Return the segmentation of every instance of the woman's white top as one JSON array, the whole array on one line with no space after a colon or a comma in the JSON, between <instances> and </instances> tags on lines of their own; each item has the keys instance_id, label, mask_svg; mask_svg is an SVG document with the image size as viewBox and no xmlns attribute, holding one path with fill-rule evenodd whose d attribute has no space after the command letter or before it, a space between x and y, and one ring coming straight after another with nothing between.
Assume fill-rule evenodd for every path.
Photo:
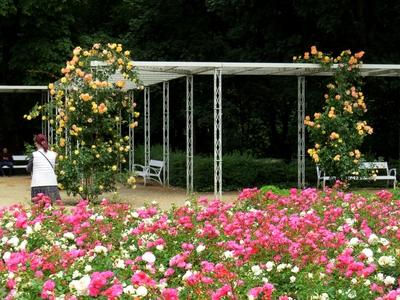
<instances>
[{"instance_id":1,"label":"woman's white top","mask_svg":"<svg viewBox=\"0 0 400 300\"><path fill-rule=\"evenodd\" d=\"M57 186L57 178L53 168L55 167L55 163L57 155L57 153L49 150L46 153L42 148L37 151L33 152L33 163L32 176L31 187L48 186Z\"/></svg>"}]
</instances>

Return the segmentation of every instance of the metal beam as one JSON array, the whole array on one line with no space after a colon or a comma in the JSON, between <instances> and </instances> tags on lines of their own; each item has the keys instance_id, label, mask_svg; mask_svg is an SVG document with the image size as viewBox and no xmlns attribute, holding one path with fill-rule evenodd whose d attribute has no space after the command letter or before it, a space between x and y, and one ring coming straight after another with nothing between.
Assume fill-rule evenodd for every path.
<instances>
[{"instance_id":1,"label":"metal beam","mask_svg":"<svg viewBox=\"0 0 400 300\"><path fill-rule=\"evenodd\" d=\"M193 193L193 76L186 76L186 163L187 177L186 175L187 183L187 194Z\"/></svg>"},{"instance_id":2,"label":"metal beam","mask_svg":"<svg viewBox=\"0 0 400 300\"><path fill-rule=\"evenodd\" d=\"M214 191L215 197L222 198L222 69L215 69L214 72Z\"/></svg>"},{"instance_id":3,"label":"metal beam","mask_svg":"<svg viewBox=\"0 0 400 300\"><path fill-rule=\"evenodd\" d=\"M163 83L163 160L165 165L163 169L163 182L164 186L169 186L169 158L170 154L169 149L169 82L167 81Z\"/></svg>"},{"instance_id":4,"label":"metal beam","mask_svg":"<svg viewBox=\"0 0 400 300\"><path fill-rule=\"evenodd\" d=\"M135 164L134 151L135 144L134 137L134 128L129 125L129 148L130 146L129 153L129 171L131 174L134 170L134 162ZM129 124L131 124L135 122L134 115L135 102L134 101L134 91L129 91L128 95L129 97L129 105L131 106L132 110L130 114L129 115Z\"/></svg>"},{"instance_id":5,"label":"metal beam","mask_svg":"<svg viewBox=\"0 0 400 300\"><path fill-rule=\"evenodd\" d=\"M150 87L145 87L144 90L144 153L145 157L144 158L144 162L145 166L149 166L150 156L150 144L151 146L150 139Z\"/></svg>"},{"instance_id":6,"label":"metal beam","mask_svg":"<svg viewBox=\"0 0 400 300\"><path fill-rule=\"evenodd\" d=\"M298 188L305 188L305 127L304 123L305 115L305 76L299 76L298 79Z\"/></svg>"}]
</instances>

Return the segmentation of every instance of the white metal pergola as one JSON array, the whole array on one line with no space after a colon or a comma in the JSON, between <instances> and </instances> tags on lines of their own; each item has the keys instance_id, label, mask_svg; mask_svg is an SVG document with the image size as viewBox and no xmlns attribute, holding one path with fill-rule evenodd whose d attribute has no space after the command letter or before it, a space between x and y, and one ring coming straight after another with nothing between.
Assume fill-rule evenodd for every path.
<instances>
[{"instance_id":1,"label":"white metal pergola","mask_svg":"<svg viewBox=\"0 0 400 300\"><path fill-rule=\"evenodd\" d=\"M144 86L144 134L145 164L147 165L150 159L150 90L151 86L162 83L163 87L163 159L166 165L164 172L164 183L169 184L169 81L179 78L186 77L186 154L187 176L187 193L191 193L193 189L193 88L193 75L210 75L214 78L213 82L214 100L213 106L214 116L214 194L220 197L222 192L222 75L278 76L295 76L299 79L297 84L298 94L298 187L302 189L305 185L305 128L304 124L305 110L305 76L331 76L334 71L324 71L318 64L296 63L256 63L216 62L177 62L135 61L134 64L137 69L139 77ZM400 65L388 64L365 64L360 67L362 76L400 77ZM34 90L46 90L47 87L0 86L0 92L28 92ZM129 167L131 171L134 163L134 148L133 146L129 156ZM112 76L112 80L124 80L123 76L118 73ZM134 144L134 132L131 128L129 133L132 147ZM124 88L129 89L137 88L133 83L127 82ZM333 65L332 70L338 67Z\"/></svg>"},{"instance_id":2,"label":"white metal pergola","mask_svg":"<svg viewBox=\"0 0 400 300\"><path fill-rule=\"evenodd\" d=\"M169 80L186 77L186 141L187 193L191 193L193 189L193 87L193 75L209 75L213 76L214 103L213 107L214 113L214 192L216 196L222 196L222 75L281 76L297 76L298 102L298 187L302 189L305 185L305 128L304 124L305 112L305 93L306 89L305 76L331 76L334 71L325 71L317 64L295 63L241 63L229 62L225 63L219 62L168 62L139 61L134 62L141 80L145 87L145 119L145 159L146 165L150 156L150 138L149 134L150 122L149 112L150 92L150 86L163 83L163 159L169 167ZM360 67L362 76L381 76L400 77L400 65L378 64L365 64ZM168 184L169 168L167 167L164 174L164 181ZM338 68L335 64L332 69Z\"/></svg>"}]
</instances>

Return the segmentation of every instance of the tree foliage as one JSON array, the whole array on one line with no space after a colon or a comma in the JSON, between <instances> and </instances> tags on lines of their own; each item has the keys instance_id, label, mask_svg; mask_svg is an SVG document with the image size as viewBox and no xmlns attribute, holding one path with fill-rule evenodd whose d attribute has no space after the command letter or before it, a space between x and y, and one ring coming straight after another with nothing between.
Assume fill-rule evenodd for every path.
<instances>
[{"instance_id":1,"label":"tree foliage","mask_svg":"<svg viewBox=\"0 0 400 300\"><path fill-rule=\"evenodd\" d=\"M400 59L398 48L400 37L397 33L400 23L400 1L355 1L347 0L333 1L289 0L275 1L253 0L182 0L172 1L150 0L82 0L61 1L51 0L0 0L0 79L2 84L44 84L58 79L59 70L75 45L88 46L96 42L116 41L133 50L134 57L139 60L226 61L259 62L286 62L306 47L315 44L320 48L329 49L336 53L344 49L363 50L368 54L365 63L399 63ZM234 149L244 152L254 149L257 156L266 156L292 158L296 152L296 91L297 83L295 78L243 77L232 78L225 76L223 86L224 132L230 139L224 139L224 151L229 152ZM399 80L369 78L364 90L370 110L365 117L376 128L376 133L365 146L364 152L387 157L398 157L399 149L398 140L400 124L396 114L400 106L396 96L400 88ZM212 146L212 95L210 91L210 79L195 77L195 120L194 129L199 141L207 140L211 143L196 142L196 152L208 152ZM172 139L178 148L184 134L184 92L178 83L171 84L171 96L175 97L170 106L177 113L171 124L177 126L171 131ZM322 105L319 96L326 83L324 78L310 78L307 82L307 110L309 114ZM152 124L160 123L162 115L153 104ZM152 142L161 142L161 129L152 127ZM2 115L2 120L8 124L16 116ZM154 88L153 100L162 96ZM396 141L387 146L385 141ZM16 106L11 110L18 111Z\"/></svg>"}]
</instances>

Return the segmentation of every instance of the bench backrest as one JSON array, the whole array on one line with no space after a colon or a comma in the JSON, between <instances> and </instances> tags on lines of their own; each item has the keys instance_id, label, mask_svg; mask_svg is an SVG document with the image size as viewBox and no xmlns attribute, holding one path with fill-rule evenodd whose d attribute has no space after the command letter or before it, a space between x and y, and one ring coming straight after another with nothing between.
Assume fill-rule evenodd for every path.
<instances>
[{"instance_id":1,"label":"bench backrest","mask_svg":"<svg viewBox=\"0 0 400 300\"><path fill-rule=\"evenodd\" d=\"M157 169L157 174L160 174L162 169L163 169L165 164L164 161L154 160L150 160L149 163L149 167L156 169Z\"/></svg>"},{"instance_id":2,"label":"bench backrest","mask_svg":"<svg viewBox=\"0 0 400 300\"><path fill-rule=\"evenodd\" d=\"M28 156L24 155L12 155L13 160L16 161L27 161L29 160Z\"/></svg>"},{"instance_id":3,"label":"bench backrest","mask_svg":"<svg viewBox=\"0 0 400 300\"><path fill-rule=\"evenodd\" d=\"M386 162L363 162L361 163L360 164L360 169L369 169L376 170L383 169L388 171L388 163Z\"/></svg>"}]
</instances>

